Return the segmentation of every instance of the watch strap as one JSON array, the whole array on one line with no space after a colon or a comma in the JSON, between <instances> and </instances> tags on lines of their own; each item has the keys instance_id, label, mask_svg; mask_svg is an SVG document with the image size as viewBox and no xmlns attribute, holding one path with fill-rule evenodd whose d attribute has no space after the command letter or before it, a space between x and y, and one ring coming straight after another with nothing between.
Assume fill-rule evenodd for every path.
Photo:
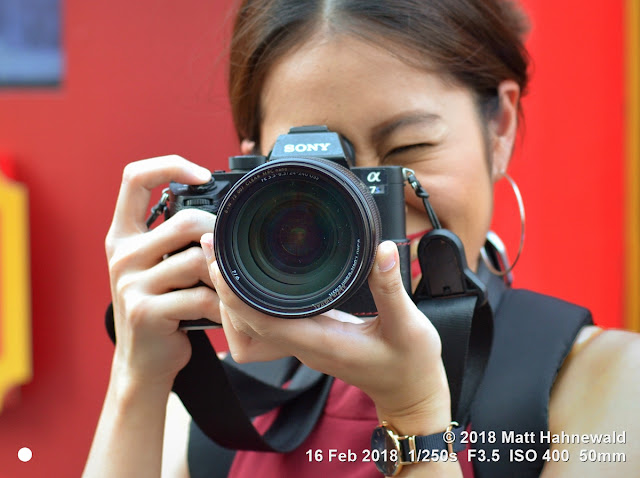
<instances>
[{"instance_id":1,"label":"watch strap","mask_svg":"<svg viewBox=\"0 0 640 478\"><path fill-rule=\"evenodd\" d=\"M461 436L463 427L454 422L447 430L430 435L398 437L400 447L401 463L406 464L420 462L424 458L428 458L427 451L431 454L434 452L446 451L456 453L464 450L466 445L461 442Z\"/></svg>"}]
</instances>

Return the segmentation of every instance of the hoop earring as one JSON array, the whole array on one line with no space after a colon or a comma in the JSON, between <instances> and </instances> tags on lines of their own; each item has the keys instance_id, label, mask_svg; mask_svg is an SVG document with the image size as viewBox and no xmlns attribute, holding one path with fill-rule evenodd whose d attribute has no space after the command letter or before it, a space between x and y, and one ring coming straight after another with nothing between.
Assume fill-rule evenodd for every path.
<instances>
[{"instance_id":1,"label":"hoop earring","mask_svg":"<svg viewBox=\"0 0 640 478\"><path fill-rule=\"evenodd\" d=\"M526 221L525 216L525 211L522 196L518 187L514 180L505 172L500 173L510 184L517 201L521 225L521 231L519 247L515 258L511 265L504 270L499 270L494 267L490 260L484 247L481 250L481 256L485 264L490 272L500 277L504 277L510 274L520 258L524 243L525 233L525 225Z\"/></svg>"}]
</instances>

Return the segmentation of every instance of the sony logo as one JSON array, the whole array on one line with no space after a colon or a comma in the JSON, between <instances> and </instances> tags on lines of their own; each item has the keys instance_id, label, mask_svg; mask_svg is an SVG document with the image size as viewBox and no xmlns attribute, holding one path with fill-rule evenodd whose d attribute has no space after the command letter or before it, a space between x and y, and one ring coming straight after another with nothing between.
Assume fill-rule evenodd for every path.
<instances>
[{"instance_id":1,"label":"sony logo","mask_svg":"<svg viewBox=\"0 0 640 478\"><path fill-rule=\"evenodd\" d=\"M284 144L284 153L291 153L298 152L296 153L313 152L326 152L331 143L315 143L311 144Z\"/></svg>"}]
</instances>

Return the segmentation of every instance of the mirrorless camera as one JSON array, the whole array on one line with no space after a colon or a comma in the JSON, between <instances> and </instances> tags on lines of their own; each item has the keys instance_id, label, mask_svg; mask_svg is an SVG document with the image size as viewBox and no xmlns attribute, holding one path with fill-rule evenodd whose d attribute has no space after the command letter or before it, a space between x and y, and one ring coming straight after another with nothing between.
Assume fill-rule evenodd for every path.
<instances>
[{"instance_id":1,"label":"mirrorless camera","mask_svg":"<svg viewBox=\"0 0 640 478\"><path fill-rule=\"evenodd\" d=\"M215 255L222 275L229 286L244 302L264 313L283 318L301 318L318 314L334 308L359 316L372 316L378 314L366 281L375 259L377 245L384 240L393 240L399 245L401 270L405 287L410 293L410 265L405 223L404 179L403 168L398 166L356 167L353 149L347 140L324 126L292 127L288 134L279 136L269 156L237 156L229 158L230 172L214 172L209 183L197 186L171 183L166 215L170 217L181 209L194 207L217 214L214 235Z\"/></svg>"}]
</instances>

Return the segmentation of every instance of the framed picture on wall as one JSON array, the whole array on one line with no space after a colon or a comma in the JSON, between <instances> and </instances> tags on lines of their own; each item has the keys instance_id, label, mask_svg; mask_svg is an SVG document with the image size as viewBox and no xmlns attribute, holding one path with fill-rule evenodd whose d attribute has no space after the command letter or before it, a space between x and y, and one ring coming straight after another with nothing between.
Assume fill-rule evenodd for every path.
<instances>
[{"instance_id":1,"label":"framed picture on wall","mask_svg":"<svg viewBox=\"0 0 640 478\"><path fill-rule=\"evenodd\" d=\"M63 53L61 46L61 0L0 0L0 88L11 87L56 86L62 82Z\"/></svg>"}]
</instances>

